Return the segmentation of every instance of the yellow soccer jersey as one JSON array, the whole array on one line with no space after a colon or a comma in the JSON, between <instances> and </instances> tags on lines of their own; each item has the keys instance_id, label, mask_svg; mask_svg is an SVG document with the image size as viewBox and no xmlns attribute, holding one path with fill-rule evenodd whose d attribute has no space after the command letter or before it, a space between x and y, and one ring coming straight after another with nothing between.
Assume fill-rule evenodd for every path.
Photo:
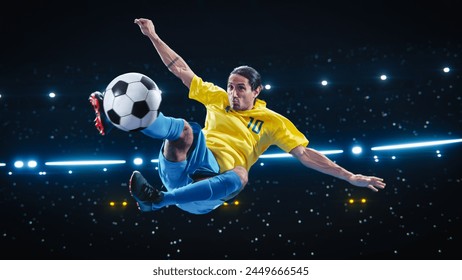
<instances>
[{"instance_id":1,"label":"yellow soccer jersey","mask_svg":"<svg viewBox=\"0 0 462 280\"><path fill-rule=\"evenodd\" d=\"M249 170L254 163L258 160L259 156L265 152L269 146L275 145L287 152L300 145L306 146L308 142L307 138L296 128L292 122L285 117L267 108L264 101L257 99L255 105L251 110L243 111L235 111L229 109L229 102L227 92L223 89L209 82L204 82L200 77L195 76L191 83L189 94L189 98L196 100L205 105L207 110L204 129L202 130L206 138L207 147L213 152L222 172L232 169L237 166L242 166Z\"/></svg>"}]
</instances>

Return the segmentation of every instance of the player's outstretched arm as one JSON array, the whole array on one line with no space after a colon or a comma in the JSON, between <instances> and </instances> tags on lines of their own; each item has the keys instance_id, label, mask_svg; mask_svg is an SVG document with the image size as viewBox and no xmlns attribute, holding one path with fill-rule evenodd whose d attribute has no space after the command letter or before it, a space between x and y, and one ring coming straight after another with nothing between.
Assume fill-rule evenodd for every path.
<instances>
[{"instance_id":1,"label":"player's outstretched arm","mask_svg":"<svg viewBox=\"0 0 462 280\"><path fill-rule=\"evenodd\" d=\"M290 151L293 156L297 158L301 163L307 167L318 171L347 181L351 184L360 187L366 187L376 192L380 189L386 188L382 178L371 176L367 176L359 174L354 174L350 172L333 162L328 158L319 152L313 149L301 146L299 146Z\"/></svg>"},{"instance_id":2,"label":"player's outstretched arm","mask_svg":"<svg viewBox=\"0 0 462 280\"><path fill-rule=\"evenodd\" d=\"M156 32L153 22L151 20L143 18L138 18L133 21L140 27L142 33L150 39L161 59L168 69L176 76L181 79L183 83L189 88L192 80L195 74L194 73L183 59L164 42L161 39Z\"/></svg>"}]
</instances>

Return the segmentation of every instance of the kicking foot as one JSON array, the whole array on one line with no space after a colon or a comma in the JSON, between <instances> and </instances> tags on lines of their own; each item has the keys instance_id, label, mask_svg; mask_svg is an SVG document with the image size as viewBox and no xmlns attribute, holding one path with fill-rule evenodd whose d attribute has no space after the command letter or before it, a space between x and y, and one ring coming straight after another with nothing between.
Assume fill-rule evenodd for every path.
<instances>
[{"instance_id":1,"label":"kicking foot","mask_svg":"<svg viewBox=\"0 0 462 280\"><path fill-rule=\"evenodd\" d=\"M129 190L131 195L137 202L138 208L144 212L156 210L158 209L153 204L161 202L163 198L163 193L159 190L150 185L147 181L141 174L139 171L134 171L131 176L129 184Z\"/></svg>"},{"instance_id":2,"label":"kicking foot","mask_svg":"<svg viewBox=\"0 0 462 280\"><path fill-rule=\"evenodd\" d=\"M105 135L105 131L104 128L101 114L103 113L104 114L102 107L103 101L103 96L101 92L95 91L89 97L89 101L94 109L96 118L94 119L96 129L98 130L101 135Z\"/></svg>"}]
</instances>

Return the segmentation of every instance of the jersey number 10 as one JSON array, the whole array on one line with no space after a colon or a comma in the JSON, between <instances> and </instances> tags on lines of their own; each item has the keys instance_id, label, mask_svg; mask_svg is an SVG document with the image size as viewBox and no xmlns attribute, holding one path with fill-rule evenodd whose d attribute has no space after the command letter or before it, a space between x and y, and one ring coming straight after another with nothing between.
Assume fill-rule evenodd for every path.
<instances>
[{"instance_id":1,"label":"jersey number 10","mask_svg":"<svg viewBox=\"0 0 462 280\"><path fill-rule=\"evenodd\" d=\"M259 134L261 130L262 126L264 122L265 121L258 120L256 120L252 117L250 117L250 120L247 126L249 128L251 127L252 132Z\"/></svg>"}]
</instances>

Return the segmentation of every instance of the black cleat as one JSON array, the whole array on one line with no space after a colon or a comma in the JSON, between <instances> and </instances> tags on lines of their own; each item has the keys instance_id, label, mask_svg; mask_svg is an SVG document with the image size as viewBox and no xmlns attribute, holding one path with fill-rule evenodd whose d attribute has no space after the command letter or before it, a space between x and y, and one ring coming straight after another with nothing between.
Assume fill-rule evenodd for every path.
<instances>
[{"instance_id":1,"label":"black cleat","mask_svg":"<svg viewBox=\"0 0 462 280\"><path fill-rule=\"evenodd\" d=\"M147 180L143 177L139 171L134 171L130 179L129 186L129 190L133 198L138 202L138 206L141 211L151 211L156 207L152 207L152 203L158 203L162 201L163 197L163 193L159 190L150 185Z\"/></svg>"}]
</instances>

